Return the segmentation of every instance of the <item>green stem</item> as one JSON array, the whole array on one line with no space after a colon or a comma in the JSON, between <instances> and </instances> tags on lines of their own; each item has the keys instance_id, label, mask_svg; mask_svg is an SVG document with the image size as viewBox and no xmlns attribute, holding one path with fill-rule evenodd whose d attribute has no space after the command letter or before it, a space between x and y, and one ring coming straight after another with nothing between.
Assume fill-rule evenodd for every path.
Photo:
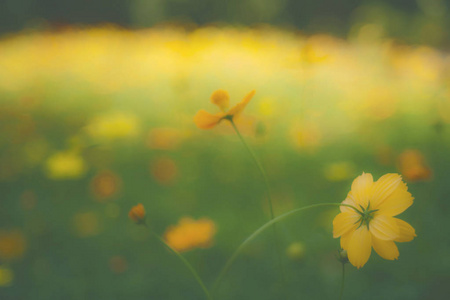
<instances>
[{"instance_id":1,"label":"green stem","mask_svg":"<svg viewBox=\"0 0 450 300\"><path fill-rule=\"evenodd\" d=\"M250 154L254 161L260 173L264 180L265 185L267 194L267 198L270 214L270 220L274 220L275 216L273 208L273 204L271 196L271 192L268 178L264 168L258 159L256 155L252 149L248 144L241 134L234 122L233 119L229 119L236 133ZM279 266L282 278L282 282L285 282L286 280L283 267L282 260L280 245L278 238L277 230L275 226L273 226L273 232L275 240L276 249L278 261Z\"/></svg>"},{"instance_id":2,"label":"green stem","mask_svg":"<svg viewBox=\"0 0 450 300\"><path fill-rule=\"evenodd\" d=\"M193 267L180 253L165 242L160 236L153 232L152 232L155 237L168 249L180 259L188 269L189 269L196 280L201 287L205 295L208 300L212 300L214 298L212 298L210 293L206 287L202 280L196 271Z\"/></svg>"},{"instance_id":3,"label":"green stem","mask_svg":"<svg viewBox=\"0 0 450 300\"><path fill-rule=\"evenodd\" d=\"M237 257L242 251L245 247L248 244L254 239L268 228L274 224L279 222L292 215L303 211L309 209L324 206L345 206L350 207L356 210L356 208L350 205L339 203L321 203L307 206L290 211L279 216L271 220L260 227L244 240L235 251L228 261L226 263L219 274L215 282L211 291L211 294L214 295L220 284L224 276L234 261Z\"/></svg>"},{"instance_id":4,"label":"green stem","mask_svg":"<svg viewBox=\"0 0 450 300\"><path fill-rule=\"evenodd\" d=\"M345 281L345 263L342 263L342 282L341 287L339 300L342 300L343 298L344 287Z\"/></svg>"}]
</instances>

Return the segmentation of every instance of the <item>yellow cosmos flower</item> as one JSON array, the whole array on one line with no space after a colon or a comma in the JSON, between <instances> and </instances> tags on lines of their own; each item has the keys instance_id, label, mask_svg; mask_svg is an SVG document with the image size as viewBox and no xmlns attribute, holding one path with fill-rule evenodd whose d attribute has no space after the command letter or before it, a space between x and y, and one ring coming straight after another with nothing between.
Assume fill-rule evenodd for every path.
<instances>
[{"instance_id":1,"label":"yellow cosmos flower","mask_svg":"<svg viewBox=\"0 0 450 300\"><path fill-rule=\"evenodd\" d=\"M242 112L255 94L254 90L245 96L243 100L227 111L229 104L229 95L227 91L221 90L216 90L211 96L211 102L218 106L221 110L221 112L214 114L212 114L204 110L199 110L194 117L194 121L198 128L203 129L211 129L224 119L228 119L231 120Z\"/></svg>"},{"instance_id":2,"label":"yellow cosmos flower","mask_svg":"<svg viewBox=\"0 0 450 300\"><path fill-rule=\"evenodd\" d=\"M351 190L342 204L350 205L340 207L341 213L336 216L333 221L333 238L341 238L340 242L342 249L347 250L349 262L357 268L362 267L369 259L372 247L382 258L390 260L398 259L399 252L395 242L409 242L416 236L414 228L406 222L394 217L406 210L413 203L413 199L400 175L396 174L386 174L374 182L371 173L364 173L353 181Z\"/></svg>"}]
</instances>

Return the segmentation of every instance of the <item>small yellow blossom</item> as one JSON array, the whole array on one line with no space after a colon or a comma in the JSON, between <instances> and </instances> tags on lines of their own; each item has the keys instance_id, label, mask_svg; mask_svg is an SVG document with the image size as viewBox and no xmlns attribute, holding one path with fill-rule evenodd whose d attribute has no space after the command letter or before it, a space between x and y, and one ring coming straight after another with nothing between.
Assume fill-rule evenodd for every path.
<instances>
[{"instance_id":1,"label":"small yellow blossom","mask_svg":"<svg viewBox=\"0 0 450 300\"><path fill-rule=\"evenodd\" d=\"M146 213L144 206L140 203L133 207L132 207L128 214L130 219L134 221L135 223L140 224L141 224L145 223Z\"/></svg>"},{"instance_id":2,"label":"small yellow blossom","mask_svg":"<svg viewBox=\"0 0 450 300\"><path fill-rule=\"evenodd\" d=\"M211 96L211 102L217 105L221 110L221 112L214 114L212 114L204 110L199 110L194 117L194 121L198 128L203 129L211 129L224 119L232 119L237 116L243 111L254 95L256 91L252 91L245 96L243 100L227 111L229 104L229 95L227 91L221 90L216 90Z\"/></svg>"},{"instance_id":3,"label":"small yellow blossom","mask_svg":"<svg viewBox=\"0 0 450 300\"><path fill-rule=\"evenodd\" d=\"M85 162L81 156L77 153L73 151L65 151L63 152L58 152L54 154L47 159L46 164L47 174L49 178L54 179L75 179L79 178L85 174L87 167Z\"/></svg>"},{"instance_id":4,"label":"small yellow blossom","mask_svg":"<svg viewBox=\"0 0 450 300\"><path fill-rule=\"evenodd\" d=\"M171 247L180 252L187 251L196 248L207 248L211 246L213 237L216 232L216 227L214 222L210 219L204 218L196 220L186 217L179 221L178 225L169 227L166 231L164 236L166 241Z\"/></svg>"},{"instance_id":5,"label":"small yellow blossom","mask_svg":"<svg viewBox=\"0 0 450 300\"><path fill-rule=\"evenodd\" d=\"M303 243L299 242L294 242L290 244L286 250L286 253L287 255L291 260L298 261L302 260L305 255L305 248Z\"/></svg>"},{"instance_id":6,"label":"small yellow blossom","mask_svg":"<svg viewBox=\"0 0 450 300\"><path fill-rule=\"evenodd\" d=\"M14 278L14 274L11 269L10 269L6 267L1 267L0 265L0 287L4 287L9 286L12 284Z\"/></svg>"},{"instance_id":7,"label":"small yellow blossom","mask_svg":"<svg viewBox=\"0 0 450 300\"><path fill-rule=\"evenodd\" d=\"M390 260L398 259L399 252L395 242L409 242L416 236L414 228L406 222L394 217L406 210L413 203L413 199L400 175L396 174L386 174L374 182L371 173L364 173L353 181L351 190L342 204L349 205L340 207L341 212L333 219L333 238L341 237L340 242L342 249L347 250L349 262L357 268L362 267L369 259L372 247L382 258Z\"/></svg>"}]
</instances>

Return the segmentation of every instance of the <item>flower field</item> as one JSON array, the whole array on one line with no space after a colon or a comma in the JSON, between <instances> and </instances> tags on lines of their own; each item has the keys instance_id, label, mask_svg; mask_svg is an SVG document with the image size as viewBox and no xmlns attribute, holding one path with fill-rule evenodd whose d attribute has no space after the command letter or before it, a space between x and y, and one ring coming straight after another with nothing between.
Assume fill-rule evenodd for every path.
<instances>
[{"instance_id":1,"label":"flower field","mask_svg":"<svg viewBox=\"0 0 450 300\"><path fill-rule=\"evenodd\" d=\"M406 45L380 35L376 25L366 25L346 40L326 35L311 35L265 26L251 28L219 26L189 28L165 26L133 31L111 26L66 29L59 31L30 31L3 37L0 43L0 299L206 299L205 292L183 259L193 268L207 291L215 287L210 299L339 299L342 277L338 249L350 247L342 240L351 233L363 231L377 221L376 213L388 206L355 200L354 205L365 202L359 214L346 207L320 207L296 213L277 221L276 217L307 205L344 202L349 192L358 193L354 183L364 171L375 181L385 174L397 173L390 191L373 189L359 197L381 197L407 187L409 208L394 210L416 231L408 243L397 243L399 255L391 248L383 258L380 241L372 240L375 251L367 259L350 255L350 263L346 264L344 299L444 299L449 291L450 268L449 251L450 133L450 54L425 45ZM221 271L242 242L275 217L276 222L247 242L222 275ZM377 234L392 244L399 240L405 227ZM363 226L349 229L356 222Z\"/></svg>"}]
</instances>

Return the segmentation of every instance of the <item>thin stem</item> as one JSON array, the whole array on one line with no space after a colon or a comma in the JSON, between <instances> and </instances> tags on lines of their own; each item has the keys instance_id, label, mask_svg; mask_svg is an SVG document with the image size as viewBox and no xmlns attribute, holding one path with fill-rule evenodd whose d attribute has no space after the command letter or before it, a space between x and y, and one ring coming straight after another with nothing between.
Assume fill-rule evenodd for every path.
<instances>
[{"instance_id":1,"label":"thin stem","mask_svg":"<svg viewBox=\"0 0 450 300\"><path fill-rule=\"evenodd\" d=\"M265 185L267 194L267 198L270 214L270 218L272 221L275 217L271 195L271 191L268 178L264 168L258 159L256 155L252 149L248 144L241 134L234 122L233 119L229 119L236 133L250 154L254 161L260 173L264 180ZM285 273L283 268L280 244L278 237L276 226L273 226L273 232L275 240L276 249L278 261L279 266L282 278L282 282L286 281Z\"/></svg>"},{"instance_id":2,"label":"thin stem","mask_svg":"<svg viewBox=\"0 0 450 300\"><path fill-rule=\"evenodd\" d=\"M342 263L342 280L340 294L339 300L342 300L343 298L344 287L345 281L345 263Z\"/></svg>"},{"instance_id":3,"label":"thin stem","mask_svg":"<svg viewBox=\"0 0 450 300\"><path fill-rule=\"evenodd\" d=\"M196 280L201 287L205 295L208 300L212 300L214 298L212 298L210 293L206 287L202 280L194 268L180 253L165 242L160 236L153 232L152 232L155 237L168 249L180 259L188 269L189 269Z\"/></svg>"},{"instance_id":4,"label":"thin stem","mask_svg":"<svg viewBox=\"0 0 450 300\"><path fill-rule=\"evenodd\" d=\"M264 180L267 192L268 204L269 204L270 214L271 219L275 218L274 214L272 201L271 196L269 181L266 173L262 165L256 156L256 155L252 149L247 143L246 141L240 133L240 132L232 119L231 118L230 122L238 136L250 154L258 168L258 169Z\"/></svg>"},{"instance_id":5,"label":"thin stem","mask_svg":"<svg viewBox=\"0 0 450 300\"><path fill-rule=\"evenodd\" d=\"M277 217L269 221L260 227L244 240L235 251L225 264L215 282L211 291L211 294L214 295L225 275L232 264L245 247L248 244L254 239L268 228L276 223L277 223L294 214L313 208L325 206L345 206L350 207L356 210L356 208L350 205L339 203L318 203L320 204L315 204L292 210Z\"/></svg>"}]
</instances>

